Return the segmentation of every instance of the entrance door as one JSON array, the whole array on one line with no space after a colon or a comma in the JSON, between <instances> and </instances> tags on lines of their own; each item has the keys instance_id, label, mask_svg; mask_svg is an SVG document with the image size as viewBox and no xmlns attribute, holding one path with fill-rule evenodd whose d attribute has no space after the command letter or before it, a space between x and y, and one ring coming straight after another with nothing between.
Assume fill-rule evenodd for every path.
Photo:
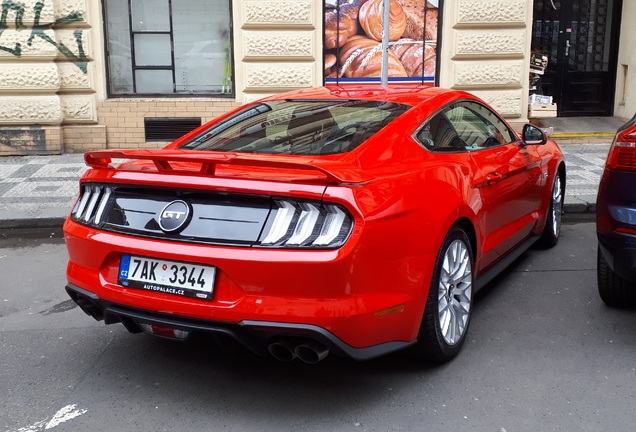
<instances>
[{"instance_id":1,"label":"entrance door","mask_svg":"<svg viewBox=\"0 0 636 432\"><path fill-rule=\"evenodd\" d=\"M532 51L548 55L549 60L547 69L541 79L542 94L553 96L559 116L611 116L613 112L621 9L623 0L534 0Z\"/></svg>"}]
</instances>

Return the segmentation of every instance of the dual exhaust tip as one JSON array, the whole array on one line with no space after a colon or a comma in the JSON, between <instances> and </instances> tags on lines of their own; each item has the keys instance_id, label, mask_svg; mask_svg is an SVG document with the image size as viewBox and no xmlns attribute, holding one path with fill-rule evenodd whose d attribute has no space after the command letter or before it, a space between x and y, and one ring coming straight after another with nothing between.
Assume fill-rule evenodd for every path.
<instances>
[{"instance_id":1,"label":"dual exhaust tip","mask_svg":"<svg viewBox=\"0 0 636 432\"><path fill-rule=\"evenodd\" d=\"M279 339L269 345L268 350L271 355L278 360L288 362L297 358L306 363L315 364L326 358L329 353L329 349L320 343L310 339L300 340L291 338L289 339Z\"/></svg>"}]
</instances>

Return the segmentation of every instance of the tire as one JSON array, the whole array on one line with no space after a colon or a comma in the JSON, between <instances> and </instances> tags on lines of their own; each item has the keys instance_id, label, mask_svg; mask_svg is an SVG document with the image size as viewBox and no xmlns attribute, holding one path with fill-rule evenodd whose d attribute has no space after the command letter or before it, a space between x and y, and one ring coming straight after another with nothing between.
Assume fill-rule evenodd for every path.
<instances>
[{"instance_id":1,"label":"tire","mask_svg":"<svg viewBox=\"0 0 636 432\"><path fill-rule=\"evenodd\" d=\"M557 172L553 183L550 202L547 210L546 223L544 230L539 240L539 245L547 248L555 246L558 242L560 234L563 209L564 191L562 175L560 172Z\"/></svg>"},{"instance_id":2,"label":"tire","mask_svg":"<svg viewBox=\"0 0 636 432\"><path fill-rule=\"evenodd\" d=\"M459 353L466 338L472 312L473 292L473 285L474 279L472 270L474 261L470 241L465 232L458 226L453 226L445 238L437 255L434 268L422 322L418 336L418 342L414 347L417 356L424 360L435 363L444 363L450 361Z\"/></svg>"},{"instance_id":3,"label":"tire","mask_svg":"<svg viewBox=\"0 0 636 432\"><path fill-rule=\"evenodd\" d=\"M621 308L634 307L636 304L636 283L631 282L624 279L612 271L609 265L599 247L597 250L597 281L599 294L604 303L611 307L623 307Z\"/></svg>"}]
</instances>

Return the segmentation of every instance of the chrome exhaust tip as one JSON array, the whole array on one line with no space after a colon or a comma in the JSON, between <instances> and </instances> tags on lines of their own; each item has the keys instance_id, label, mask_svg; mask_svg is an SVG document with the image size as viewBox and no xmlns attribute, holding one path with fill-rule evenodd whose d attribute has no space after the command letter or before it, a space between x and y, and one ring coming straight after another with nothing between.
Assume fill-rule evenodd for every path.
<instances>
[{"instance_id":1,"label":"chrome exhaust tip","mask_svg":"<svg viewBox=\"0 0 636 432\"><path fill-rule=\"evenodd\" d=\"M296 357L294 345L292 341L288 340L278 340L272 343L268 347L268 352L276 359L280 361L287 362L294 360Z\"/></svg>"},{"instance_id":2,"label":"chrome exhaust tip","mask_svg":"<svg viewBox=\"0 0 636 432\"><path fill-rule=\"evenodd\" d=\"M294 350L295 356L299 358L303 362L311 364L315 364L326 358L329 353L329 349L323 345L317 342L310 340L296 346Z\"/></svg>"}]
</instances>

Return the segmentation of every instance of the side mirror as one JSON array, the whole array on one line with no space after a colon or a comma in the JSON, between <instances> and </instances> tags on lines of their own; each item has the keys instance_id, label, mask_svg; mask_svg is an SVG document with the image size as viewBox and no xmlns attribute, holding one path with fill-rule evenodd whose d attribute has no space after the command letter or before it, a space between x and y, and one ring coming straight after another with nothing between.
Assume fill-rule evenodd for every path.
<instances>
[{"instance_id":1,"label":"side mirror","mask_svg":"<svg viewBox=\"0 0 636 432\"><path fill-rule=\"evenodd\" d=\"M541 145L547 143L547 137L544 131L538 127L530 124L526 124L523 128L522 135L522 140L524 145Z\"/></svg>"}]
</instances>

